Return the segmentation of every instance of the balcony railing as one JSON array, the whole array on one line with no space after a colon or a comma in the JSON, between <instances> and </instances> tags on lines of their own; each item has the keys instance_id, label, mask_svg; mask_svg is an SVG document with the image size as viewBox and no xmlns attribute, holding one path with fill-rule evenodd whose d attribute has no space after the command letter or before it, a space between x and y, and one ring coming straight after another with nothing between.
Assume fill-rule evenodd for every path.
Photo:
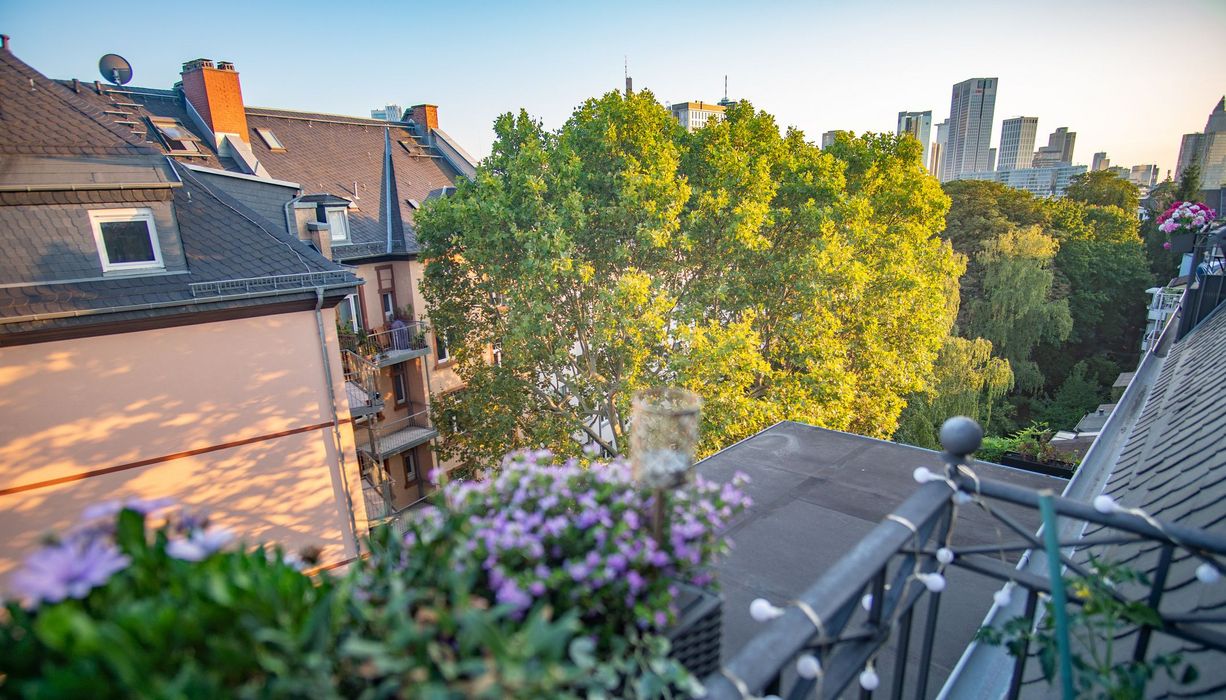
<instances>
[{"instance_id":1,"label":"balcony railing","mask_svg":"<svg viewBox=\"0 0 1226 700\"><path fill-rule=\"evenodd\" d=\"M392 455L406 451L437 437L438 433L431 425L428 408L422 404L410 403L411 413L405 417L382 422L374 426L374 438L373 445L369 438L369 432L365 430L358 430L358 447L376 459L384 459Z\"/></svg>"},{"instance_id":2,"label":"balcony railing","mask_svg":"<svg viewBox=\"0 0 1226 700\"><path fill-rule=\"evenodd\" d=\"M361 331L355 332L341 331L340 342L343 350L347 350L365 358L379 367L385 367L428 354L427 325L419 320L410 322L395 322L401 324L374 332Z\"/></svg>"},{"instance_id":3,"label":"balcony railing","mask_svg":"<svg viewBox=\"0 0 1226 700\"><path fill-rule=\"evenodd\" d=\"M341 352L345 389L349 404L351 416L355 418L372 415L384 409L384 404L378 388L378 367L353 351L345 349Z\"/></svg>"},{"instance_id":4,"label":"balcony railing","mask_svg":"<svg viewBox=\"0 0 1226 700\"><path fill-rule=\"evenodd\" d=\"M1096 506L977 477L966 465L967 451L949 457L944 475L917 471L917 481L926 482L793 603L765 612L774 619L717 673L705 678L708 699L735 700L772 694L788 698L840 698L854 683L861 698L871 697L877 687L894 697L930 698L933 649L948 642L937 637L947 575L958 569L957 580L966 582L969 574L1005 585L1011 593L997 598L994 619L1020 616L1034 625L1042 600L1054 594L1046 552L1054 552L1060 560L1055 568L1088 578L1086 556L1107 547L1131 546L1144 549L1147 559L1157 559L1145 583L1111 591L1120 602L1143 602L1156 612L1152 623L1131 628L1135 639L1126 653L1135 660L1146 660L1156 633L1187 642L1189 648L1226 651L1225 619L1163 608L1164 597L1187 583L1168 579L1171 563L1193 558L1217 567L1226 550L1226 537L1161 521L1143 513ZM981 509L997 521L997 542L959 547L949 541L959 507ZM958 686L964 680L956 677L947 691L965 697L1019 697L1027 664L1036 651L1028 648L1003 664L1012 667L1008 683L999 688ZM1003 504L1043 511L1048 542L1005 512ZM970 602L955 592L954 604L964 609ZM1007 560L1025 552L1016 568ZM1083 601L1071 595L1069 605L1081 605ZM1116 629L1116 644L1125 631Z\"/></svg>"}]
</instances>

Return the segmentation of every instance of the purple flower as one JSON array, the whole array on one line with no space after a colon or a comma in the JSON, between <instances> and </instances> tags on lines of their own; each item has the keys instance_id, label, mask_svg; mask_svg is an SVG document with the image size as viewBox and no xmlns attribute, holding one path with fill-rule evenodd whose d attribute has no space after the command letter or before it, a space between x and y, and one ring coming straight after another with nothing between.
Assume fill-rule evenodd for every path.
<instances>
[{"instance_id":1,"label":"purple flower","mask_svg":"<svg viewBox=\"0 0 1226 700\"><path fill-rule=\"evenodd\" d=\"M41 602L58 602L68 597L83 598L94 588L107 582L112 575L128 566L131 560L112 544L98 539L75 539L40 549L26 559L24 568L16 573L11 580L12 589L34 606Z\"/></svg>"},{"instance_id":2,"label":"purple flower","mask_svg":"<svg viewBox=\"0 0 1226 700\"><path fill-rule=\"evenodd\" d=\"M222 528L214 528L209 530L197 530L191 533L187 538L171 540L167 543L166 552L172 557L187 561L199 561L218 551L233 539L233 535L229 530Z\"/></svg>"},{"instance_id":3,"label":"purple flower","mask_svg":"<svg viewBox=\"0 0 1226 700\"><path fill-rule=\"evenodd\" d=\"M532 602L532 598L515 584L514 580L506 579L496 592L497 603L511 606L519 610L523 610L531 606Z\"/></svg>"}]
</instances>

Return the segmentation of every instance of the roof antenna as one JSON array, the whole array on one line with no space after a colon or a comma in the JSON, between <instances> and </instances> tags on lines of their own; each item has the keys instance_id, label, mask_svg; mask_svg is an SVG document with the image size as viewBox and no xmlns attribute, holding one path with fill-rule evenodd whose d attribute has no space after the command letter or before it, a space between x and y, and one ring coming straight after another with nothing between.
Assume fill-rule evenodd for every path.
<instances>
[{"instance_id":1,"label":"roof antenna","mask_svg":"<svg viewBox=\"0 0 1226 700\"><path fill-rule=\"evenodd\" d=\"M626 97L630 96L632 92L632 79L628 73L628 56L624 55L625 67L625 91Z\"/></svg>"},{"instance_id":2,"label":"roof antenna","mask_svg":"<svg viewBox=\"0 0 1226 700\"><path fill-rule=\"evenodd\" d=\"M724 81L724 100L727 101L728 99L728 88L727 86L728 82L728 78L726 73Z\"/></svg>"}]
</instances>

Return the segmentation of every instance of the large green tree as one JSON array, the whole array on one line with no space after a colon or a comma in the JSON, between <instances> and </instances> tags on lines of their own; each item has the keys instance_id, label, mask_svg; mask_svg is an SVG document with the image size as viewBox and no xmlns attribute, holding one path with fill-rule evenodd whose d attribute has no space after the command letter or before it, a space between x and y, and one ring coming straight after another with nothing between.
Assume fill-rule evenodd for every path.
<instances>
[{"instance_id":1,"label":"large green tree","mask_svg":"<svg viewBox=\"0 0 1226 700\"><path fill-rule=\"evenodd\" d=\"M992 343L981 338L971 340L952 336L945 341L933 369L934 380L928 388L911 396L901 417L895 439L929 449L940 449L938 437L940 426L951 416L968 416L989 427L992 422L992 409L1014 386L1014 377L1008 361L992 356Z\"/></svg>"},{"instance_id":2,"label":"large green tree","mask_svg":"<svg viewBox=\"0 0 1226 700\"><path fill-rule=\"evenodd\" d=\"M688 386L705 398L702 452L712 451L781 419L792 419L884 437L893 433L907 395L923 389L956 310L961 258L937 236L949 204L936 181L924 172L919 144L892 136L842 137L824 152L745 102L727 109L726 118L690 135L646 92L587 100L557 132L549 132L523 112L498 118L493 153L452 197L430 202L416 220L427 269L422 285L433 325L449 333L466 390L441 398L436 409L458 420L439 420L445 454L484 464L511 447L540 444L568 454L591 442L614 454L626 452L631 394L638 389L665 384ZM501 349L501 364L486 361L490 346Z\"/></svg>"},{"instance_id":3,"label":"large green tree","mask_svg":"<svg viewBox=\"0 0 1226 700\"><path fill-rule=\"evenodd\" d=\"M1072 320L1067 299L1053 296L1055 278L1054 261L1060 244L1052 237L1044 234L1038 226L1012 229L985 243L975 260L983 270L983 294L969 301L965 335L987 339L1010 362L1018 389L1031 392L1041 389L1045 380L1042 370L1031 358L1035 348L1043 341L1064 342L1072 331Z\"/></svg>"},{"instance_id":4,"label":"large green tree","mask_svg":"<svg viewBox=\"0 0 1226 700\"><path fill-rule=\"evenodd\" d=\"M1137 187L1126 179L1120 177L1112 171L1102 170L1080 174L1074 177L1064 193L1069 200L1102 206L1114 206L1129 212L1136 212L1139 206L1139 192Z\"/></svg>"}]
</instances>

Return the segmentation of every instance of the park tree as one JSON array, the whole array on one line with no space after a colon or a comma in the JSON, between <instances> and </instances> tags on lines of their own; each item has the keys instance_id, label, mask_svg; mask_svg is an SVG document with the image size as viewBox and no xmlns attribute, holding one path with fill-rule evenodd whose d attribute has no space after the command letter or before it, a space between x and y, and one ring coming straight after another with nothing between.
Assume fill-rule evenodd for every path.
<instances>
[{"instance_id":1,"label":"park tree","mask_svg":"<svg viewBox=\"0 0 1226 700\"><path fill-rule=\"evenodd\" d=\"M569 455L592 443L610 454L626 453L631 394L638 389L668 384L689 387L705 399L701 452L708 453L778 421L791 419L883 437L893 434L907 395L924 389L956 311L961 258L937 236L949 204L938 184L924 172L918 143L892 136L844 136L823 152L792 129L782 135L773 118L744 102L728 108L725 119L689 135L647 91L587 100L558 131L548 131L525 113L501 115L495 125L496 143L471 182L461 182L453 196L430 201L416 219L427 270L422 286L436 331L447 332L465 388L436 402L443 441L444 456L485 464L516 446L545 446ZM491 347L500 349L501 363L488 361Z\"/></svg>"},{"instance_id":2,"label":"park tree","mask_svg":"<svg viewBox=\"0 0 1226 700\"><path fill-rule=\"evenodd\" d=\"M944 342L933 369L933 381L927 388L909 397L908 404L901 417L895 439L929 449L940 449L938 438L939 428L948 417L958 415L971 417L991 429L993 407L1013 388L1014 378L1008 361L992 355L992 343L980 337L972 340L951 336Z\"/></svg>"},{"instance_id":3,"label":"park tree","mask_svg":"<svg viewBox=\"0 0 1226 700\"><path fill-rule=\"evenodd\" d=\"M1067 299L1054 297L1053 292L1055 278L1054 261L1060 245L1055 238L1046 235L1037 225L1010 230L985 244L975 261L983 270L983 294L968 301L965 336L988 339L1000 355L1010 362L1018 389L1032 393L1042 388L1045 380L1043 373L1031 357L1036 347L1043 341L1064 342L1072 331L1072 320Z\"/></svg>"},{"instance_id":4,"label":"park tree","mask_svg":"<svg viewBox=\"0 0 1226 700\"><path fill-rule=\"evenodd\" d=\"M1127 212L1136 212L1139 206L1139 193L1137 187L1127 180L1108 170L1099 170L1074 176L1065 191L1065 196L1068 200L1101 206L1115 206Z\"/></svg>"}]
</instances>

